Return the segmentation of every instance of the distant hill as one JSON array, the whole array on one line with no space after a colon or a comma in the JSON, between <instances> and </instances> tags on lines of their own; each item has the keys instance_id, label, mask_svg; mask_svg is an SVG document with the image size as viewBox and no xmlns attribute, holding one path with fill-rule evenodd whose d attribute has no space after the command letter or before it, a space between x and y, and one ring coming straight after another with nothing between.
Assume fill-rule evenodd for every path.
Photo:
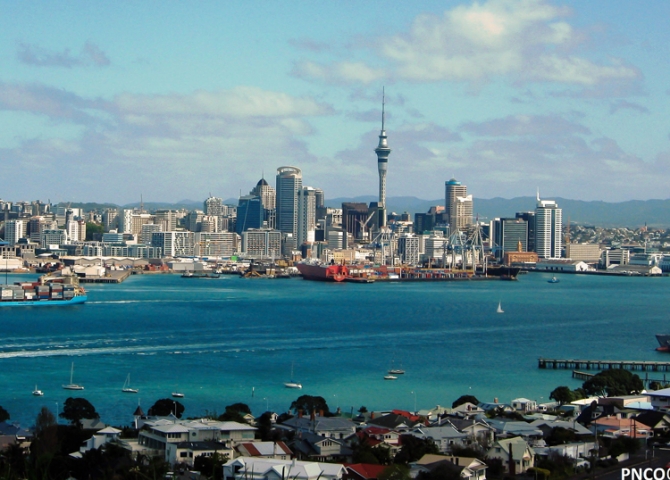
<instances>
[{"instance_id":1,"label":"distant hill","mask_svg":"<svg viewBox=\"0 0 670 480\"><path fill-rule=\"evenodd\" d=\"M635 200L617 203L611 203L600 201L585 201L565 199L560 197L550 198L556 201L563 212L563 221L585 225L593 225L605 227L613 227L617 226L636 227L642 226L646 223L649 227L664 228L670 227L670 199L641 201ZM489 220L498 217L512 217L518 212L534 210L536 203L535 197L519 197L508 199L497 197L490 199L474 198L474 212L482 220ZM444 205L444 199L430 200L423 200L416 197L389 197L387 201L387 211L399 213L408 212L412 214L416 213L427 212L430 207L436 205ZM378 200L376 196L369 195L350 198L335 198L326 201L326 205L335 208L341 207L342 202L357 202L368 203Z\"/></svg>"}]
</instances>

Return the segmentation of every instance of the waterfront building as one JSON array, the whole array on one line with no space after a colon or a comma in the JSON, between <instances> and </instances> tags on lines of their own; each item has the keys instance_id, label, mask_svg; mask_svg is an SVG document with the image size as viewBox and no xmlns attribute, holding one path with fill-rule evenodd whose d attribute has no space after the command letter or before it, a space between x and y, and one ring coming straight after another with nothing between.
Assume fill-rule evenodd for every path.
<instances>
[{"instance_id":1,"label":"waterfront building","mask_svg":"<svg viewBox=\"0 0 670 480\"><path fill-rule=\"evenodd\" d=\"M602 250L598 244L588 244L584 243L580 244L572 243L567 243L565 247L565 257L569 259L582 261L591 263L600 261Z\"/></svg>"},{"instance_id":2,"label":"waterfront building","mask_svg":"<svg viewBox=\"0 0 670 480\"><path fill-rule=\"evenodd\" d=\"M280 258L282 251L282 233L277 230L265 228L259 229L249 229L241 233L242 243L241 250L245 257L250 258Z\"/></svg>"},{"instance_id":3,"label":"waterfront building","mask_svg":"<svg viewBox=\"0 0 670 480\"><path fill-rule=\"evenodd\" d=\"M527 239L526 252L536 252L535 243L535 211L530 211L528 212L518 212L515 214L515 218L522 220L526 222L528 231Z\"/></svg>"},{"instance_id":4,"label":"waterfront building","mask_svg":"<svg viewBox=\"0 0 670 480\"><path fill-rule=\"evenodd\" d=\"M535 210L535 244L536 252L540 258L560 258L562 250L562 209L560 209L555 201L551 200L541 200L538 192L537 201L537 206Z\"/></svg>"},{"instance_id":5,"label":"waterfront building","mask_svg":"<svg viewBox=\"0 0 670 480\"><path fill-rule=\"evenodd\" d=\"M237 243L238 235L232 232L199 232L195 234L195 248L194 252L195 256L204 257L229 257L235 254L237 250Z\"/></svg>"},{"instance_id":6,"label":"waterfront building","mask_svg":"<svg viewBox=\"0 0 670 480\"><path fill-rule=\"evenodd\" d=\"M66 222L66 229L68 241L69 243L82 242L86 240L86 224L84 220L77 220L71 219Z\"/></svg>"},{"instance_id":7,"label":"waterfront building","mask_svg":"<svg viewBox=\"0 0 670 480\"><path fill-rule=\"evenodd\" d=\"M517 245L517 251L508 251L504 253L503 260L504 265L530 264L536 264L538 261L538 257L537 253L533 252L528 252L524 251L523 247L521 242L519 241Z\"/></svg>"},{"instance_id":8,"label":"waterfront building","mask_svg":"<svg viewBox=\"0 0 670 480\"><path fill-rule=\"evenodd\" d=\"M286 166L277 168L276 185L276 215L277 229L284 234L291 234L294 239L297 234L298 198L298 193L302 188L302 171L296 167Z\"/></svg>"},{"instance_id":9,"label":"waterfront building","mask_svg":"<svg viewBox=\"0 0 670 480\"><path fill-rule=\"evenodd\" d=\"M516 218L496 218L491 223L491 238L493 242L491 247L495 253L496 258L500 260L504 257L505 253L518 251L518 245L521 244L521 252L526 252L528 243L528 225L526 221Z\"/></svg>"},{"instance_id":10,"label":"waterfront building","mask_svg":"<svg viewBox=\"0 0 670 480\"><path fill-rule=\"evenodd\" d=\"M445 183L445 208L446 220L450 227L451 232L466 230L473 222L473 200L472 195L467 195L467 187L453 177Z\"/></svg>"},{"instance_id":11,"label":"waterfront building","mask_svg":"<svg viewBox=\"0 0 670 480\"><path fill-rule=\"evenodd\" d=\"M4 239L10 246L14 246L20 239L25 237L25 233L26 225L24 220L10 220L5 223L4 229L5 227Z\"/></svg>"},{"instance_id":12,"label":"waterfront building","mask_svg":"<svg viewBox=\"0 0 670 480\"><path fill-rule=\"evenodd\" d=\"M622 265L627 265L630 260L630 249L615 248L603 250L600 261L602 265L606 268L613 264Z\"/></svg>"},{"instance_id":13,"label":"waterfront building","mask_svg":"<svg viewBox=\"0 0 670 480\"><path fill-rule=\"evenodd\" d=\"M189 257L194 256L194 252L195 236L194 232L173 231L171 232L153 232L152 237L151 246L160 248L164 255L168 257Z\"/></svg>"},{"instance_id":14,"label":"waterfront building","mask_svg":"<svg viewBox=\"0 0 670 480\"><path fill-rule=\"evenodd\" d=\"M419 238L413 234L406 233L399 236L397 241L398 243L398 254L403 264L412 265L417 265L420 259L419 254Z\"/></svg>"},{"instance_id":15,"label":"waterfront building","mask_svg":"<svg viewBox=\"0 0 670 480\"><path fill-rule=\"evenodd\" d=\"M448 240L443 236L442 232L432 232L425 240L424 255L422 260L434 263L443 259L445 254L445 248Z\"/></svg>"},{"instance_id":16,"label":"waterfront building","mask_svg":"<svg viewBox=\"0 0 670 480\"><path fill-rule=\"evenodd\" d=\"M328 249L333 250L338 249L342 249L346 248L346 232L334 230L329 230L328 232L327 245Z\"/></svg>"},{"instance_id":17,"label":"waterfront building","mask_svg":"<svg viewBox=\"0 0 670 480\"><path fill-rule=\"evenodd\" d=\"M56 229L48 229L42 231L40 240L39 242L41 247L46 249L52 247L57 247L66 243L67 238L64 230Z\"/></svg>"},{"instance_id":18,"label":"waterfront building","mask_svg":"<svg viewBox=\"0 0 670 480\"><path fill-rule=\"evenodd\" d=\"M142 224L140 235L139 234L140 243L147 245L151 245L152 237L153 233L167 231L164 227L164 225L156 224ZM122 243L123 239L119 242L111 242L114 243ZM175 229L169 230L174 231ZM122 238L124 236L121 234ZM104 235L103 240L104 242Z\"/></svg>"},{"instance_id":19,"label":"waterfront building","mask_svg":"<svg viewBox=\"0 0 670 480\"><path fill-rule=\"evenodd\" d=\"M264 218L264 211L261 197L253 195L247 195L239 198L237 210L238 215L237 218L235 231L239 234L249 229L258 229L263 226Z\"/></svg>"},{"instance_id":20,"label":"waterfront building","mask_svg":"<svg viewBox=\"0 0 670 480\"><path fill-rule=\"evenodd\" d=\"M297 221L296 242L298 247L306 242L315 242L316 216L317 199L316 190L312 187L306 186L298 191L298 202Z\"/></svg>"}]
</instances>

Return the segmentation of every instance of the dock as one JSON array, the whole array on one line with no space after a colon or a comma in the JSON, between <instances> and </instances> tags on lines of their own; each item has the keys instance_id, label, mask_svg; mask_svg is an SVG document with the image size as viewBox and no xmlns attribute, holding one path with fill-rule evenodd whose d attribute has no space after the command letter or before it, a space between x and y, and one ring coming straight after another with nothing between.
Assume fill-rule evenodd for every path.
<instances>
[{"instance_id":1,"label":"dock","mask_svg":"<svg viewBox=\"0 0 670 480\"><path fill-rule=\"evenodd\" d=\"M541 357L538 361L538 368L543 369L567 369L580 371L585 370L625 369L635 371L670 372L670 362L648 361L614 360L565 359L550 359Z\"/></svg>"},{"instance_id":2,"label":"dock","mask_svg":"<svg viewBox=\"0 0 670 480\"><path fill-rule=\"evenodd\" d=\"M112 283L120 283L127 279L132 273L130 270L112 270L108 271L107 275L98 277L97 276L89 277L80 277L78 282L83 284L98 283L96 284L105 283L109 284Z\"/></svg>"}]
</instances>

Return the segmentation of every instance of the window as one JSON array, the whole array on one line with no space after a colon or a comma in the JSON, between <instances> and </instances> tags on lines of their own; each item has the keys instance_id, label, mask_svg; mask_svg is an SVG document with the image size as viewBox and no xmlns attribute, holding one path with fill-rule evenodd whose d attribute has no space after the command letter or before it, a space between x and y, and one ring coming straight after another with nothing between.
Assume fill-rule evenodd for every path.
<instances>
[{"instance_id":1,"label":"window","mask_svg":"<svg viewBox=\"0 0 670 480\"><path fill-rule=\"evenodd\" d=\"M187 452L183 451L184 452L180 452L180 458L186 458L187 456Z\"/></svg>"}]
</instances>

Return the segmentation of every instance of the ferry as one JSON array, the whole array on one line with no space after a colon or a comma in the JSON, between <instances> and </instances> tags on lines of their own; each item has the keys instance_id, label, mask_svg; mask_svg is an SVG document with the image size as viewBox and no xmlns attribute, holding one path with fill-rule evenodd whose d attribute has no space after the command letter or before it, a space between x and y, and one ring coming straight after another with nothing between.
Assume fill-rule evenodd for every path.
<instances>
[{"instance_id":1,"label":"ferry","mask_svg":"<svg viewBox=\"0 0 670 480\"><path fill-rule=\"evenodd\" d=\"M82 304L87 301L87 295L85 289L79 285L78 277L74 275L55 277L51 278L47 276L41 277L37 282L17 282L10 285L8 284L0 285L0 307L51 306L64 306Z\"/></svg>"}]
</instances>

